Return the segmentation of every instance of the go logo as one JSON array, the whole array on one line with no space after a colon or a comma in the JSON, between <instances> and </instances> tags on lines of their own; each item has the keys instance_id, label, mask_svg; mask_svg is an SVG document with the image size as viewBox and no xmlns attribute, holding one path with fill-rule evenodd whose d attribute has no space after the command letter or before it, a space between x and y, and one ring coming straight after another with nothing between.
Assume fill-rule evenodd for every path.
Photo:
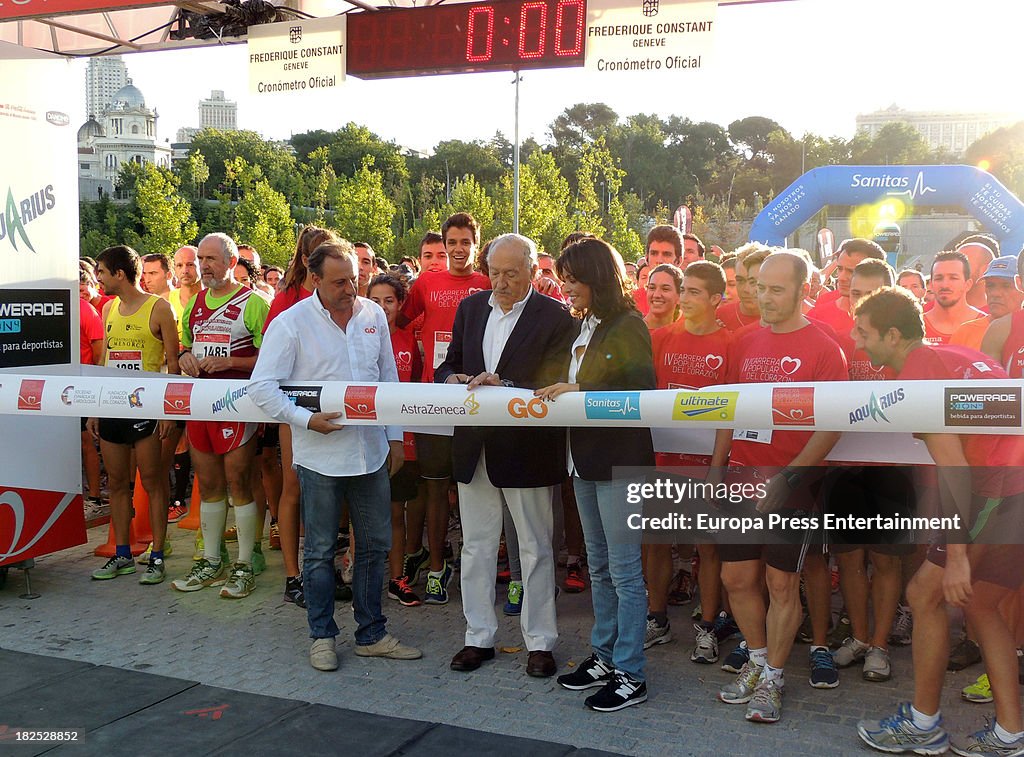
<instances>
[{"instance_id":1,"label":"go logo","mask_svg":"<svg viewBox=\"0 0 1024 757\"><path fill-rule=\"evenodd\" d=\"M507 408L510 415L514 418L526 418L530 417L539 419L545 417L548 412L548 406L542 399L538 398L532 399L528 401L522 398L514 398L508 402Z\"/></svg>"}]
</instances>

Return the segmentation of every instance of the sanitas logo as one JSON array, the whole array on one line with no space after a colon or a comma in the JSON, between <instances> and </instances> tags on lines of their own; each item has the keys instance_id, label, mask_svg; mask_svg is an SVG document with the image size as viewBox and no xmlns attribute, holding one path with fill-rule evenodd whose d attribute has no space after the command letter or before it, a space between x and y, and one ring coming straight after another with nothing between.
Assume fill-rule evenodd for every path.
<instances>
[{"instance_id":1,"label":"sanitas logo","mask_svg":"<svg viewBox=\"0 0 1024 757\"><path fill-rule=\"evenodd\" d=\"M640 392L586 392L584 399L586 419L610 420L640 420Z\"/></svg>"},{"instance_id":2,"label":"sanitas logo","mask_svg":"<svg viewBox=\"0 0 1024 757\"><path fill-rule=\"evenodd\" d=\"M26 228L30 223L36 220L55 206L55 197L52 183L23 199L16 200L12 187L8 189L5 212L0 215L0 240L6 238L17 252L19 239L30 251L36 252L29 239Z\"/></svg>"},{"instance_id":3,"label":"sanitas logo","mask_svg":"<svg viewBox=\"0 0 1024 757\"><path fill-rule=\"evenodd\" d=\"M218 400L212 404L212 412L215 414L225 411L229 411L233 413L238 413L235 402L239 400L247 395L247 387L241 387L243 388L227 391L224 397Z\"/></svg>"},{"instance_id":4,"label":"sanitas logo","mask_svg":"<svg viewBox=\"0 0 1024 757\"><path fill-rule=\"evenodd\" d=\"M887 189L886 194L892 196L906 196L912 200L937 191L937 190L925 184L923 172L919 171L913 185L908 177L885 174L878 176L865 176L859 173L852 175L851 188L864 188L868 189L875 188Z\"/></svg>"},{"instance_id":5,"label":"sanitas logo","mask_svg":"<svg viewBox=\"0 0 1024 757\"><path fill-rule=\"evenodd\" d=\"M849 412L849 424L854 425L869 419L878 422L882 421L891 423L883 411L905 400L905 392L901 387L878 398L872 391L869 402Z\"/></svg>"},{"instance_id":6,"label":"sanitas logo","mask_svg":"<svg viewBox=\"0 0 1024 757\"><path fill-rule=\"evenodd\" d=\"M682 392L677 394L673 409L673 420L681 421L696 420L734 420L739 392Z\"/></svg>"}]
</instances>

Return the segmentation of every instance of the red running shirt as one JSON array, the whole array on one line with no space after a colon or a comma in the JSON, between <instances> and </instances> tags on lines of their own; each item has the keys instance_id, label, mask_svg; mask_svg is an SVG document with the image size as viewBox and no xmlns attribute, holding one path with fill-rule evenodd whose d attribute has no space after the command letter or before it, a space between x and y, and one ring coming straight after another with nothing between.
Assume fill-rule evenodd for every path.
<instances>
[{"instance_id":1,"label":"red running shirt","mask_svg":"<svg viewBox=\"0 0 1024 757\"><path fill-rule=\"evenodd\" d=\"M454 276L448 271L421 274L412 287L401 311L405 318L413 322L421 313L424 317L421 334L425 357L421 382L432 383L435 369L444 361L451 338L452 328L459 303L466 297L477 292L491 289L490 279L477 271L468 276Z\"/></svg>"},{"instance_id":2,"label":"red running shirt","mask_svg":"<svg viewBox=\"0 0 1024 757\"><path fill-rule=\"evenodd\" d=\"M732 353L727 383L775 383L841 381L849 379L846 360L837 342L814 324L810 323L796 331L777 335L769 327L754 331L736 345ZM783 467L789 464L803 449L814 431L776 430L736 430L732 444L729 463L748 466ZM814 409L813 389L809 387L790 391L777 389L773 398L773 419L796 427L813 421Z\"/></svg>"},{"instance_id":3,"label":"red running shirt","mask_svg":"<svg viewBox=\"0 0 1024 757\"><path fill-rule=\"evenodd\" d=\"M82 365L94 365L92 345L92 341L104 339L104 329L102 319L93 306L84 299L80 298L80 361Z\"/></svg>"},{"instance_id":4,"label":"red running shirt","mask_svg":"<svg viewBox=\"0 0 1024 757\"><path fill-rule=\"evenodd\" d=\"M400 383L419 382L423 368L422 359L412 329L396 329L391 332L391 340ZM405 432L403 436L403 444L406 460L416 460L415 442L412 432Z\"/></svg>"},{"instance_id":5,"label":"red running shirt","mask_svg":"<svg viewBox=\"0 0 1024 757\"><path fill-rule=\"evenodd\" d=\"M278 292L272 301L268 315L264 325L263 331L264 335L272 320L290 307L312 295L312 291L300 285L297 287L289 287Z\"/></svg>"},{"instance_id":6,"label":"red running shirt","mask_svg":"<svg viewBox=\"0 0 1024 757\"><path fill-rule=\"evenodd\" d=\"M652 332L652 347L658 389L696 389L726 383L732 337L727 329L721 328L709 334L695 335L686 330L684 321L680 321ZM656 459L658 466L706 466L710 464L710 456L684 453L656 453Z\"/></svg>"},{"instance_id":7,"label":"red running shirt","mask_svg":"<svg viewBox=\"0 0 1024 757\"><path fill-rule=\"evenodd\" d=\"M746 326L759 323L760 319L759 314L749 316L742 313L739 309L739 301L735 300L722 303L718 308L716 312L716 316L719 322L730 332L734 332Z\"/></svg>"},{"instance_id":8,"label":"red running shirt","mask_svg":"<svg viewBox=\"0 0 1024 757\"><path fill-rule=\"evenodd\" d=\"M1011 317L1010 333L1003 347L1002 356L1003 364L1010 378L1024 378L1024 310L1017 310Z\"/></svg>"},{"instance_id":9,"label":"red running shirt","mask_svg":"<svg viewBox=\"0 0 1024 757\"><path fill-rule=\"evenodd\" d=\"M985 434L964 434L960 436L965 458L969 465L976 469L972 476L975 494L999 497L1024 491L1024 471L1019 467L1024 461L1024 438L1011 435ZM924 345L910 352L899 375L900 381L927 380L985 381L1008 378L1006 372L990 358L970 348L954 345L933 346Z\"/></svg>"}]
</instances>

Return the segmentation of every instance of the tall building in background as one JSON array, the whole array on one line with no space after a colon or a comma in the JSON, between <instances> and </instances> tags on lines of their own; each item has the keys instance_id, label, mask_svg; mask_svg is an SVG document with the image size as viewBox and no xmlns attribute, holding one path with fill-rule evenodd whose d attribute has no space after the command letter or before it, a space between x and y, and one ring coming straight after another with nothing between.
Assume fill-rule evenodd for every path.
<instances>
[{"instance_id":1,"label":"tall building in background","mask_svg":"<svg viewBox=\"0 0 1024 757\"><path fill-rule=\"evenodd\" d=\"M86 75L86 114L90 117L100 117L112 104L114 95L129 83L127 68L121 56L114 56L106 57L100 56L89 59Z\"/></svg>"},{"instance_id":2,"label":"tall building in background","mask_svg":"<svg viewBox=\"0 0 1024 757\"><path fill-rule=\"evenodd\" d=\"M999 128L1012 125L1021 118L1002 113L915 112L902 110L893 103L889 108L866 114L858 114L856 118L857 130L866 132L872 138L876 137L881 128L890 123L907 123L919 132L931 149L943 148L953 154L960 155L975 141Z\"/></svg>"},{"instance_id":3,"label":"tall building in background","mask_svg":"<svg viewBox=\"0 0 1024 757\"><path fill-rule=\"evenodd\" d=\"M212 128L222 130L237 130L237 103L225 99L224 90L212 90L209 98L200 101L198 107L200 128Z\"/></svg>"}]
</instances>

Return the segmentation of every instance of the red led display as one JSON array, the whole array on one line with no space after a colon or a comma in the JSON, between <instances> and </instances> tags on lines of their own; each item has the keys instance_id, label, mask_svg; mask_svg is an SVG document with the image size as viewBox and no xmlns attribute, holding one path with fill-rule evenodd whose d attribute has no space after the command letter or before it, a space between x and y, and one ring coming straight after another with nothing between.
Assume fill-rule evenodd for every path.
<instances>
[{"instance_id":1,"label":"red led display","mask_svg":"<svg viewBox=\"0 0 1024 757\"><path fill-rule=\"evenodd\" d=\"M406 9L389 9L348 14L347 75L363 78L395 77L416 74L439 74L583 66L585 52L586 0L496 0L488 3L457 3Z\"/></svg>"}]
</instances>

